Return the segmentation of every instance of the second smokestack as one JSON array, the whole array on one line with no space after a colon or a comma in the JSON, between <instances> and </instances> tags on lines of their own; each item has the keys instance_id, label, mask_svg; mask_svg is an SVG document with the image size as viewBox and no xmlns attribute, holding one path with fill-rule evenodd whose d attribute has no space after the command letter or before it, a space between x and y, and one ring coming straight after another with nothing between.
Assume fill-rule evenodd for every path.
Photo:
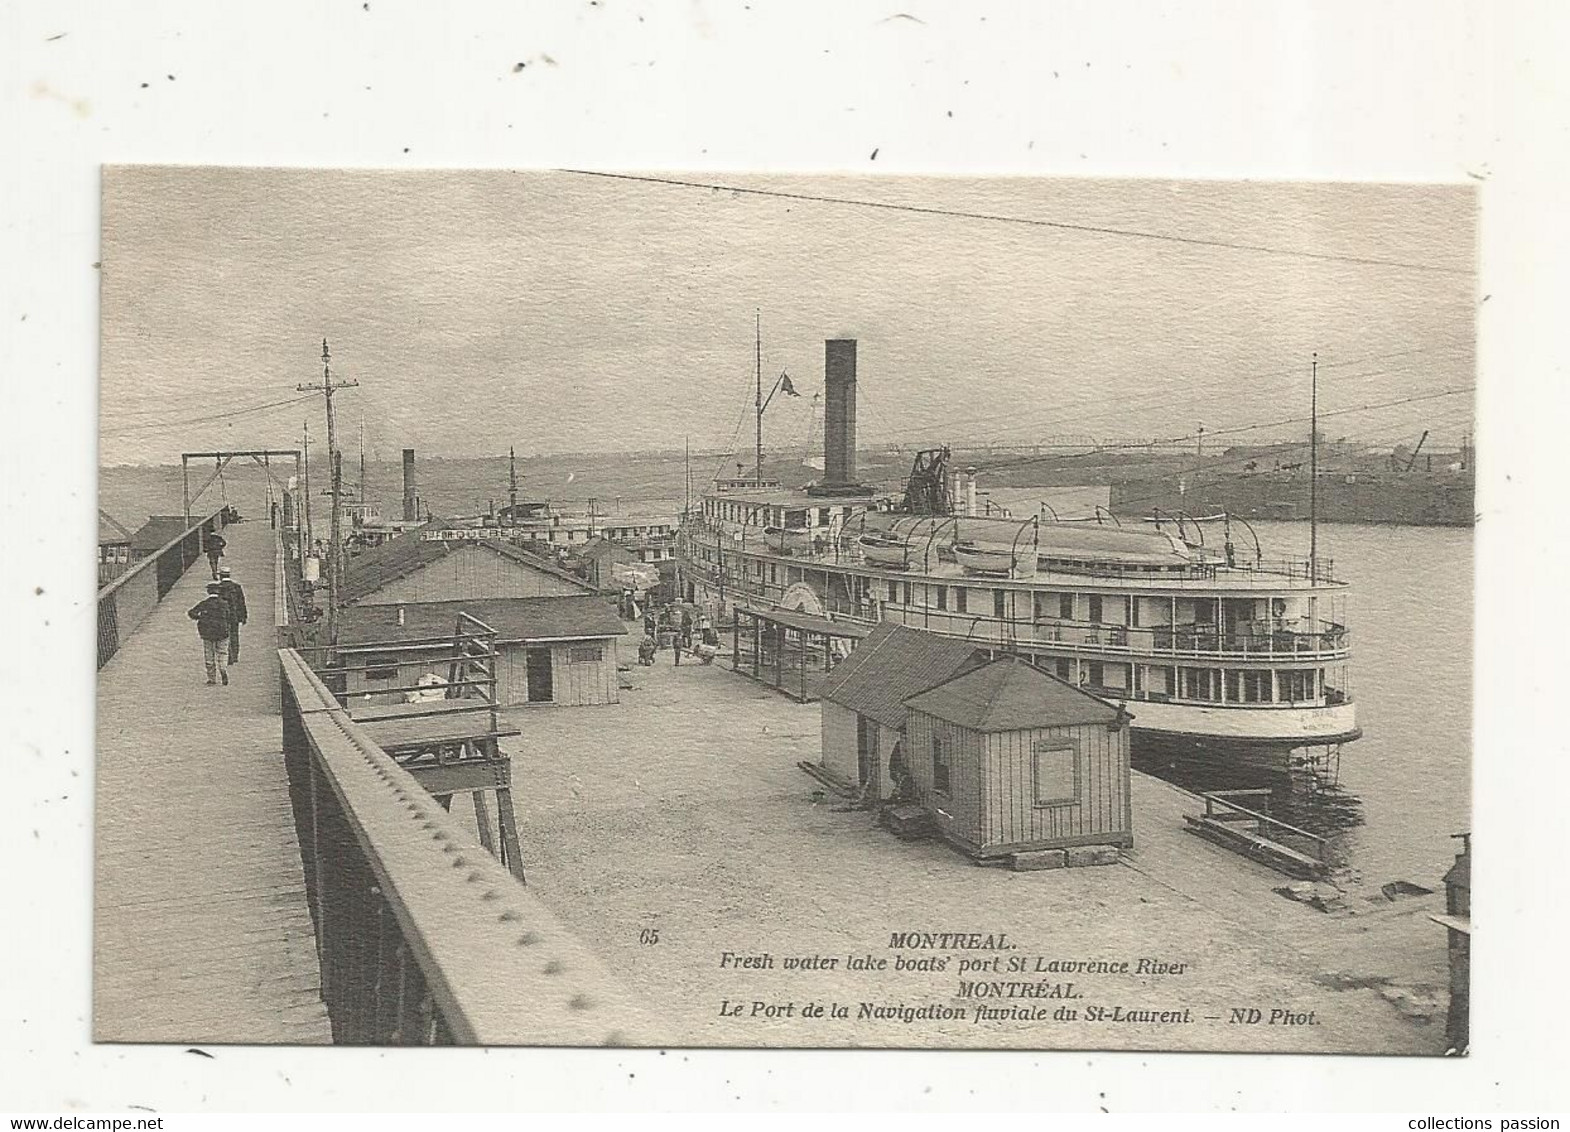
<instances>
[{"instance_id":1,"label":"second smokestack","mask_svg":"<svg viewBox=\"0 0 1570 1132\"><path fill-rule=\"evenodd\" d=\"M406 447L402 452L403 482L403 519L407 522L418 522L418 502L415 463L415 449Z\"/></svg>"}]
</instances>

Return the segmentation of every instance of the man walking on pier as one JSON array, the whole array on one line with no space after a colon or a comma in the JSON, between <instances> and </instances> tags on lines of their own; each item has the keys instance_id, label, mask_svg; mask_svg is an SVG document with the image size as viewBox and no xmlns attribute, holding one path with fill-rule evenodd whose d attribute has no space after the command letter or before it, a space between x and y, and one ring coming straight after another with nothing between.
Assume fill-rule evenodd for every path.
<instances>
[{"instance_id":1,"label":"man walking on pier","mask_svg":"<svg viewBox=\"0 0 1570 1132\"><path fill-rule=\"evenodd\" d=\"M208 686L217 683L216 675L226 686L229 682L225 665L230 624L230 607L221 594L219 581L207 583L205 598L188 611L188 617L197 622L198 635L202 641Z\"/></svg>"},{"instance_id":2,"label":"man walking on pier","mask_svg":"<svg viewBox=\"0 0 1570 1132\"><path fill-rule=\"evenodd\" d=\"M216 581L219 577L218 559L222 554L227 542L219 533L214 532L207 535L205 549L210 565L212 578Z\"/></svg>"},{"instance_id":3,"label":"man walking on pier","mask_svg":"<svg viewBox=\"0 0 1570 1132\"><path fill-rule=\"evenodd\" d=\"M240 644L240 625L246 623L248 616L243 589L237 582L233 581L230 568L224 567L219 570L219 592L229 607L230 619L228 642L228 664L232 666L238 663Z\"/></svg>"}]
</instances>

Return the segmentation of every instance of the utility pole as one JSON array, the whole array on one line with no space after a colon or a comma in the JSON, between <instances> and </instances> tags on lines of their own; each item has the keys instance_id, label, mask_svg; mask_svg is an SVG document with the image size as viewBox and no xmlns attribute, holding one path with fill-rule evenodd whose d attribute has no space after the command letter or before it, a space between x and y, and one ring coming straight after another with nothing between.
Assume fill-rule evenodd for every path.
<instances>
[{"instance_id":1,"label":"utility pole","mask_svg":"<svg viewBox=\"0 0 1570 1132\"><path fill-rule=\"evenodd\" d=\"M1310 495L1310 538L1311 536L1309 571L1311 584L1317 581L1317 461L1318 441L1317 418L1317 351L1312 355L1311 382L1311 472Z\"/></svg>"},{"instance_id":2,"label":"utility pole","mask_svg":"<svg viewBox=\"0 0 1570 1132\"><path fill-rule=\"evenodd\" d=\"M329 560L332 572L329 577L329 595L334 609L336 609L336 595L340 590L342 582L342 556L338 549L341 536L339 520L339 514L343 492L342 479L342 450L333 453L331 488L334 510L330 530L333 543L329 553ZM330 613L329 621L330 631L335 622L335 616ZM335 634L331 639L336 643Z\"/></svg>"},{"instance_id":3,"label":"utility pole","mask_svg":"<svg viewBox=\"0 0 1570 1132\"><path fill-rule=\"evenodd\" d=\"M304 500L303 517L303 527L305 535L305 546L302 555L302 571L304 555L314 549L314 542L312 532L310 502L311 498L309 472L310 463L309 440L309 424L307 419L304 424L302 482L301 486Z\"/></svg>"},{"instance_id":4,"label":"utility pole","mask_svg":"<svg viewBox=\"0 0 1570 1132\"><path fill-rule=\"evenodd\" d=\"M755 312L755 363L756 391L755 398L756 420L756 455L755 478L759 485L762 481L762 443L761 432L763 409L763 399L761 389L761 310Z\"/></svg>"},{"instance_id":5,"label":"utility pole","mask_svg":"<svg viewBox=\"0 0 1570 1132\"><path fill-rule=\"evenodd\" d=\"M323 377L321 384L299 384L297 390L303 392L323 391L325 400L330 468L332 476L331 488L332 506L329 529L328 610L328 638L330 643L336 644L336 634L338 587L340 568L340 532L341 454L337 451L333 394L337 389L357 387L358 381L334 382L330 373L330 354L326 337L322 345Z\"/></svg>"}]
</instances>

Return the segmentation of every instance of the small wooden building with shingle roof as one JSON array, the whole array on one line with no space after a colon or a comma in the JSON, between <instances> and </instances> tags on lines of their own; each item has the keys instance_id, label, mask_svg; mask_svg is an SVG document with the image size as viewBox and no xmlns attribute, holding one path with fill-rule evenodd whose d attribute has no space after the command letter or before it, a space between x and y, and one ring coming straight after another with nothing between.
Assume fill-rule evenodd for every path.
<instances>
[{"instance_id":1,"label":"small wooden building with shingle roof","mask_svg":"<svg viewBox=\"0 0 1570 1132\"><path fill-rule=\"evenodd\" d=\"M545 559L502 541L446 540L434 523L409 531L347 560L340 602L345 606L393 605L435 601L574 596L593 592L593 587Z\"/></svg>"},{"instance_id":2,"label":"small wooden building with shingle roof","mask_svg":"<svg viewBox=\"0 0 1570 1132\"><path fill-rule=\"evenodd\" d=\"M905 758L920 801L944 836L977 857L988 858L1041 850L1094 846L1132 847L1128 714L1116 706L1071 685L1015 656L1005 656L979 667L972 667L906 699Z\"/></svg>"},{"instance_id":3,"label":"small wooden building with shingle roof","mask_svg":"<svg viewBox=\"0 0 1570 1132\"><path fill-rule=\"evenodd\" d=\"M890 766L896 747L903 738L907 716L903 700L987 659L987 653L973 643L883 621L825 676L820 690L822 739L821 769L843 786L864 786L876 799L887 799L896 789Z\"/></svg>"}]
</instances>

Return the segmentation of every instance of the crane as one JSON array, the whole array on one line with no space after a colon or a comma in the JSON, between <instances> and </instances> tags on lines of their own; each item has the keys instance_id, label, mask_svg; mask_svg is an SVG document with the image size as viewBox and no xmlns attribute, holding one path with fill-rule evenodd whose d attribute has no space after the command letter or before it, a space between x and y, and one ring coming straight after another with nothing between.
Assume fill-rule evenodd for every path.
<instances>
[{"instance_id":1,"label":"crane","mask_svg":"<svg viewBox=\"0 0 1570 1132\"><path fill-rule=\"evenodd\" d=\"M1413 451L1405 469L1406 473L1412 471L1419 454L1429 434L1429 430L1424 430L1419 441Z\"/></svg>"}]
</instances>

